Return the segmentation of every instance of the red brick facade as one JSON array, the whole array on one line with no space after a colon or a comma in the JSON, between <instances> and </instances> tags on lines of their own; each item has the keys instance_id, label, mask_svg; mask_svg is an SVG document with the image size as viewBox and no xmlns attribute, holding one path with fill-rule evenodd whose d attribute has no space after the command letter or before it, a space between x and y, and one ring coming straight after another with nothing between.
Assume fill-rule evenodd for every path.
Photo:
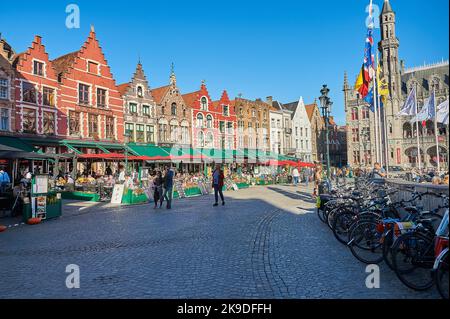
<instances>
[{"instance_id":1,"label":"red brick facade","mask_svg":"<svg viewBox=\"0 0 450 319\"><path fill-rule=\"evenodd\" d=\"M66 132L67 138L111 142L115 141L122 142L124 133L123 116L123 101L94 31L92 29L88 38L80 50L61 57L53 61L61 86L61 104L60 109L67 118Z\"/></svg>"},{"instance_id":2,"label":"red brick facade","mask_svg":"<svg viewBox=\"0 0 450 319\"><path fill-rule=\"evenodd\" d=\"M194 92L184 95L183 98L192 111L192 144L194 148L216 148L235 149L235 140L234 129L236 126L236 117L225 90L220 101L213 102L204 83L202 83L199 91ZM224 112L225 108L229 111Z\"/></svg>"},{"instance_id":3,"label":"red brick facade","mask_svg":"<svg viewBox=\"0 0 450 319\"><path fill-rule=\"evenodd\" d=\"M66 132L66 121L65 116L61 111L60 88L52 62L50 61L39 36L36 36L30 47L27 51L17 56L13 62L16 70L15 89L15 130L24 136L59 137L65 136Z\"/></svg>"}]
</instances>

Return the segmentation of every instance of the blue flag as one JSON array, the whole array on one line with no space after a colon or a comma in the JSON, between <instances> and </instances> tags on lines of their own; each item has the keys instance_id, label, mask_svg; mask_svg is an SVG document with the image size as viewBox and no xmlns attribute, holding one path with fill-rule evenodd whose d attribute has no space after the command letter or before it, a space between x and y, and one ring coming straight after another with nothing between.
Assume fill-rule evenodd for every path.
<instances>
[{"instance_id":1,"label":"blue flag","mask_svg":"<svg viewBox=\"0 0 450 319\"><path fill-rule=\"evenodd\" d=\"M368 94L364 99L365 102L369 105L369 109L373 112L375 112L374 105L374 101L373 86L368 93ZM380 98L380 106L379 104L380 110L383 108L383 104Z\"/></svg>"}]
</instances>

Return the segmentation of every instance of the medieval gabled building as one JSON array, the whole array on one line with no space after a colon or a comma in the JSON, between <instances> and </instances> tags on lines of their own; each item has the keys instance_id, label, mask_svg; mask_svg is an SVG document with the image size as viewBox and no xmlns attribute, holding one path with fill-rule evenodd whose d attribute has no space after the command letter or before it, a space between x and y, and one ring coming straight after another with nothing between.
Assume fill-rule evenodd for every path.
<instances>
[{"instance_id":1,"label":"medieval gabled building","mask_svg":"<svg viewBox=\"0 0 450 319\"><path fill-rule=\"evenodd\" d=\"M219 133L219 121L217 111L212 99L209 95L208 91L204 82L202 82L199 90L194 92L183 95L183 98L186 104L192 111L192 146L195 148L220 148Z\"/></svg>"},{"instance_id":2,"label":"medieval gabled building","mask_svg":"<svg viewBox=\"0 0 450 319\"><path fill-rule=\"evenodd\" d=\"M213 106L215 111L215 116L218 122L218 136L219 148L224 149L236 149L236 136L235 132L236 126L236 116L235 112L234 103L229 99L228 94L226 90L224 90L219 101L214 101Z\"/></svg>"},{"instance_id":3,"label":"medieval gabled building","mask_svg":"<svg viewBox=\"0 0 450 319\"><path fill-rule=\"evenodd\" d=\"M396 36L396 17L389 0L385 0L380 17L380 24L381 40L378 45L381 69L389 89L389 95L383 108L385 115L382 120L387 136L383 139L385 147L383 157L388 160L390 165L418 166L417 137L416 126L410 123L411 117L397 116L412 88L416 88L419 111L434 89L436 96L436 105L448 99L449 93L449 65L448 61L435 64L405 69L403 61L400 61L398 51L400 44L399 40ZM344 80L344 97L347 125L348 163L353 166L370 166L376 161L375 146L375 122L374 113L370 111L366 102L362 100L354 89L349 83L345 73ZM429 120L425 127L419 126L419 138L422 167L432 167L437 165L436 148L433 123ZM439 124L438 131L440 154L440 161L444 164L448 163L448 141L445 127Z\"/></svg>"},{"instance_id":4,"label":"medieval gabled building","mask_svg":"<svg viewBox=\"0 0 450 319\"><path fill-rule=\"evenodd\" d=\"M172 65L172 71L170 77L170 81L169 85L153 89L151 92L156 104L157 138L158 145L170 147L176 144L182 146L190 146L191 142L191 121L192 115L190 107L185 102L176 83L176 78Z\"/></svg>"},{"instance_id":5,"label":"medieval gabled building","mask_svg":"<svg viewBox=\"0 0 450 319\"><path fill-rule=\"evenodd\" d=\"M60 109L67 118L66 134L73 147L89 148L85 142L95 145L100 143L113 144L122 143L124 134L123 115L123 102L110 69L97 39L94 29L92 27L88 39L78 51L60 57L52 61L61 87L61 102Z\"/></svg>"},{"instance_id":6,"label":"medieval gabled building","mask_svg":"<svg viewBox=\"0 0 450 319\"><path fill-rule=\"evenodd\" d=\"M5 39L2 39L0 33L0 134L5 135L12 135L15 130L15 114L14 110L15 88L15 72L13 66L13 61L15 57L15 53L11 46L7 43Z\"/></svg>"},{"instance_id":7,"label":"medieval gabled building","mask_svg":"<svg viewBox=\"0 0 450 319\"><path fill-rule=\"evenodd\" d=\"M325 123L320 113L319 108L316 101L312 104L305 105L305 110L306 110L311 127L311 143L312 161L318 161L322 162L325 161L326 148L325 127Z\"/></svg>"},{"instance_id":8,"label":"medieval gabled building","mask_svg":"<svg viewBox=\"0 0 450 319\"><path fill-rule=\"evenodd\" d=\"M16 70L15 87L15 129L19 137L30 139L35 146L39 146L43 151L53 153L57 152L58 140L64 138L66 134L66 116L61 110L61 93L56 72L41 41L41 37L36 36L30 47L23 53L17 55L13 64Z\"/></svg>"},{"instance_id":9,"label":"medieval gabled building","mask_svg":"<svg viewBox=\"0 0 450 319\"><path fill-rule=\"evenodd\" d=\"M253 101L239 97L235 98L235 103L237 122L237 148L242 149L246 148L251 149L257 149L265 151L271 151L270 136L270 112L272 104L272 101L263 102L260 98Z\"/></svg>"},{"instance_id":10,"label":"medieval gabled building","mask_svg":"<svg viewBox=\"0 0 450 319\"><path fill-rule=\"evenodd\" d=\"M124 124L125 140L131 142L153 144L157 143L156 136L156 131L157 125L156 120L156 104L153 99L149 84L143 70L141 62L137 64L136 70L130 82L117 86L124 102L123 108L124 112Z\"/></svg>"}]
</instances>

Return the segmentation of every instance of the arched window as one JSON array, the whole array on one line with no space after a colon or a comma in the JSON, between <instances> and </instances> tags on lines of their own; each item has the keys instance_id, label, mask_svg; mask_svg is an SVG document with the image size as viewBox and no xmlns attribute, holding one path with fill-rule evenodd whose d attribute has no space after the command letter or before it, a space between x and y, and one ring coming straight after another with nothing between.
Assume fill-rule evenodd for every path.
<instances>
[{"instance_id":1,"label":"arched window","mask_svg":"<svg viewBox=\"0 0 450 319\"><path fill-rule=\"evenodd\" d=\"M138 86L137 89L137 96L139 97L143 97L143 88L140 86Z\"/></svg>"},{"instance_id":2,"label":"arched window","mask_svg":"<svg viewBox=\"0 0 450 319\"><path fill-rule=\"evenodd\" d=\"M253 113L251 113L252 117L256 117L256 110L254 109L253 108L251 112Z\"/></svg>"},{"instance_id":3,"label":"arched window","mask_svg":"<svg viewBox=\"0 0 450 319\"><path fill-rule=\"evenodd\" d=\"M358 113L358 108L354 107L356 108L352 108L351 113L351 119L354 120L359 120Z\"/></svg>"},{"instance_id":4,"label":"arched window","mask_svg":"<svg viewBox=\"0 0 450 319\"><path fill-rule=\"evenodd\" d=\"M164 115L165 113L165 106L162 106L161 109L161 114Z\"/></svg>"},{"instance_id":5,"label":"arched window","mask_svg":"<svg viewBox=\"0 0 450 319\"><path fill-rule=\"evenodd\" d=\"M203 131L199 131L198 134L198 144L200 147L204 147L205 146L205 142L204 133Z\"/></svg>"},{"instance_id":6,"label":"arched window","mask_svg":"<svg viewBox=\"0 0 450 319\"><path fill-rule=\"evenodd\" d=\"M171 114L172 116L176 116L177 112L177 105L176 103L172 103L171 108Z\"/></svg>"},{"instance_id":7,"label":"arched window","mask_svg":"<svg viewBox=\"0 0 450 319\"><path fill-rule=\"evenodd\" d=\"M201 128L202 126L203 128L203 124L204 118L203 116L200 112L197 116L197 127Z\"/></svg>"},{"instance_id":8,"label":"arched window","mask_svg":"<svg viewBox=\"0 0 450 319\"><path fill-rule=\"evenodd\" d=\"M207 110L208 108L208 101L206 97L202 97L201 100L201 109L203 110Z\"/></svg>"},{"instance_id":9,"label":"arched window","mask_svg":"<svg viewBox=\"0 0 450 319\"><path fill-rule=\"evenodd\" d=\"M183 116L185 119L186 115L186 109L183 109Z\"/></svg>"},{"instance_id":10,"label":"arched window","mask_svg":"<svg viewBox=\"0 0 450 319\"><path fill-rule=\"evenodd\" d=\"M412 128L410 123L405 123L403 126L403 138L412 138Z\"/></svg>"},{"instance_id":11,"label":"arched window","mask_svg":"<svg viewBox=\"0 0 450 319\"><path fill-rule=\"evenodd\" d=\"M206 122L207 122L206 124L207 128L212 128L213 126L213 119L211 115L207 115Z\"/></svg>"},{"instance_id":12,"label":"arched window","mask_svg":"<svg viewBox=\"0 0 450 319\"><path fill-rule=\"evenodd\" d=\"M214 145L214 140L212 132L208 132L207 134L206 141L206 145L207 147L211 147L211 149Z\"/></svg>"}]
</instances>

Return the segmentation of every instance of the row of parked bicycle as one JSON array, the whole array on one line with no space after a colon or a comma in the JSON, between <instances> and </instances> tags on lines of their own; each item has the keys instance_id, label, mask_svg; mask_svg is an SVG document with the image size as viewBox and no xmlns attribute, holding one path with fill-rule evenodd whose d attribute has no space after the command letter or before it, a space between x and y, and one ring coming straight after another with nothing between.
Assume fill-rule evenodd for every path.
<instances>
[{"instance_id":1,"label":"row of parked bicycle","mask_svg":"<svg viewBox=\"0 0 450 319\"><path fill-rule=\"evenodd\" d=\"M354 184L341 187L332 191L328 194L319 195L317 204L319 217L332 231L337 240L348 247L353 255L360 261L367 264L378 264L384 261L396 274L401 281L410 288L418 291L429 290L435 283L442 298L449 299L449 266L448 261L449 247L449 198L445 195L428 192L407 191L409 198L395 201L392 199L399 190L378 181L360 177ZM433 196L440 205L430 211L424 210L420 203L425 196Z\"/></svg>"}]
</instances>

